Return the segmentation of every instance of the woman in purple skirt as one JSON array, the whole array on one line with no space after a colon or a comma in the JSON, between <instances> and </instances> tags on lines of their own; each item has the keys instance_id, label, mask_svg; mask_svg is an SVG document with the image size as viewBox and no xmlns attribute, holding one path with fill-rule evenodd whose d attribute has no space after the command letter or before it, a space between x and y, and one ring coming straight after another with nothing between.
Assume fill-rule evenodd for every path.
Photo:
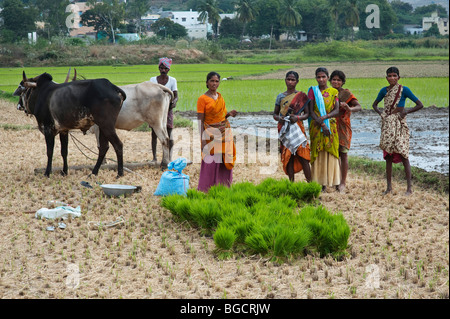
<instances>
[{"instance_id":1,"label":"woman in purple skirt","mask_svg":"<svg viewBox=\"0 0 450 319\"><path fill-rule=\"evenodd\" d=\"M237 114L237 110L227 111L223 97L217 90L220 84L220 75L214 71L208 74L206 83L208 91L198 98L197 109L201 140L202 158L198 189L200 191L207 192L211 186L220 184L230 186L232 182L232 172L236 159L236 150L230 125L227 119L230 116L235 117Z\"/></svg>"}]
</instances>

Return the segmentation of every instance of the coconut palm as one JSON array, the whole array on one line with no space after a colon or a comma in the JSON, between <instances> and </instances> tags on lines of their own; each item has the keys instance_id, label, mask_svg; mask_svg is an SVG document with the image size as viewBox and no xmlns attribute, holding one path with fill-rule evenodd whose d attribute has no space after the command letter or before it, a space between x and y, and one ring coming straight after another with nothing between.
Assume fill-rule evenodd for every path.
<instances>
[{"instance_id":1,"label":"coconut palm","mask_svg":"<svg viewBox=\"0 0 450 319\"><path fill-rule=\"evenodd\" d=\"M329 0L330 4L330 8L329 6L331 16L334 22L334 28L335 28L334 32L334 36L335 40L337 38L337 34L338 22L340 16L343 10L342 0Z\"/></svg>"},{"instance_id":2,"label":"coconut palm","mask_svg":"<svg viewBox=\"0 0 450 319\"><path fill-rule=\"evenodd\" d=\"M298 4L297 0L282 0L281 3L280 8L280 12L279 16L281 25L282 25L289 28L293 28L299 25L300 25L302 19L301 15L298 10Z\"/></svg>"},{"instance_id":3,"label":"coconut palm","mask_svg":"<svg viewBox=\"0 0 450 319\"><path fill-rule=\"evenodd\" d=\"M199 4L197 8L197 9L200 13L199 17L201 22L204 23L207 21L209 23L213 26L214 35L216 38L217 34L217 27L218 23L222 20L219 14L222 10L220 9L218 4L218 0L202 0Z\"/></svg>"},{"instance_id":4,"label":"coconut palm","mask_svg":"<svg viewBox=\"0 0 450 319\"><path fill-rule=\"evenodd\" d=\"M235 2L235 6L237 14L238 19L242 22L243 22L243 27L242 36L246 35L245 34L245 31L246 25L250 22L255 20L257 15L258 15L258 9L256 5L256 0L239 0Z\"/></svg>"},{"instance_id":5,"label":"coconut palm","mask_svg":"<svg viewBox=\"0 0 450 319\"><path fill-rule=\"evenodd\" d=\"M358 27L360 20L359 10L357 5L358 0L348 0L345 20L347 25L351 27L352 33L352 43L354 39L354 27Z\"/></svg>"}]
</instances>

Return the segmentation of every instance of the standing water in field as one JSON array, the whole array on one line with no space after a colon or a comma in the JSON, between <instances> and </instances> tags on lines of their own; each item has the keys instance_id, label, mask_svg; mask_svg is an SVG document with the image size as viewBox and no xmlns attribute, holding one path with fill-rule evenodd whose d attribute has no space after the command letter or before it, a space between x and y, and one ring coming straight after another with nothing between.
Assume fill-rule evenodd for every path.
<instances>
[{"instance_id":1,"label":"standing water in field","mask_svg":"<svg viewBox=\"0 0 450 319\"><path fill-rule=\"evenodd\" d=\"M410 161L411 165L425 170L429 172L435 171L447 175L449 174L449 108L444 108L428 107L407 116L407 120L411 135L410 142ZM349 156L357 156L382 161L382 152L379 147L381 123L380 117L373 110L363 110L363 111L352 114L351 119L353 135ZM276 122L273 118L270 112L261 113L241 113L235 118L230 121L231 126L235 135L242 134L256 135L268 137L269 129L276 128ZM308 121L304 121L305 128L308 135ZM194 119L193 114L181 114L187 117Z\"/></svg>"}]
</instances>

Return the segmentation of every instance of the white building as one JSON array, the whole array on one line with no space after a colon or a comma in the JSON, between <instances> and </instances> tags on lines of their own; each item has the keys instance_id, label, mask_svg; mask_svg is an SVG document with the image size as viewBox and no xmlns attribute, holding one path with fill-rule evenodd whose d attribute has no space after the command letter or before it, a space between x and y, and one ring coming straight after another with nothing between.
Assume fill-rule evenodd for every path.
<instances>
[{"instance_id":1,"label":"white building","mask_svg":"<svg viewBox=\"0 0 450 319\"><path fill-rule=\"evenodd\" d=\"M94 27L89 27L81 24L81 15L85 12L90 9L90 8L86 2L75 2L70 5L70 11L73 16L74 14L73 20L69 21L74 24L70 26L70 37L81 37L85 36L89 37L94 38L96 37L96 33Z\"/></svg>"},{"instance_id":2,"label":"white building","mask_svg":"<svg viewBox=\"0 0 450 319\"><path fill-rule=\"evenodd\" d=\"M172 11L170 19L174 22L179 24L185 27L187 31L189 37L193 39L206 39L208 31L208 22L202 23L200 19L200 12L189 10L191 11Z\"/></svg>"},{"instance_id":3,"label":"white building","mask_svg":"<svg viewBox=\"0 0 450 319\"><path fill-rule=\"evenodd\" d=\"M423 33L423 31L424 31L422 27L418 25L404 25L404 32L408 34L414 35L418 35Z\"/></svg>"},{"instance_id":4,"label":"white building","mask_svg":"<svg viewBox=\"0 0 450 319\"><path fill-rule=\"evenodd\" d=\"M431 17L424 17L422 21L422 26L424 31L426 31L430 29L433 25L434 24L436 24L438 28L441 35L449 35L448 18L440 18L437 12L433 12L435 13L432 13Z\"/></svg>"}]
</instances>

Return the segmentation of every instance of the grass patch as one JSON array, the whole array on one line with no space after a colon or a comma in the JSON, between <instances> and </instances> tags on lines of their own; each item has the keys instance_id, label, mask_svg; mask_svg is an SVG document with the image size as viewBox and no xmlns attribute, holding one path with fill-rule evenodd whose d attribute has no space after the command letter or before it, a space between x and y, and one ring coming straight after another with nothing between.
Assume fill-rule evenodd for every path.
<instances>
[{"instance_id":1,"label":"grass patch","mask_svg":"<svg viewBox=\"0 0 450 319\"><path fill-rule=\"evenodd\" d=\"M449 177L443 174L436 172L428 172L420 168L415 167L411 167L412 179L413 186L416 186L427 189L432 189L442 193L449 193ZM385 169L386 165L384 161L375 161L363 158L349 156L349 165L352 171L362 174L381 176L385 177L386 173ZM405 181L405 172L402 164L393 164L392 177L394 179Z\"/></svg>"},{"instance_id":2,"label":"grass patch","mask_svg":"<svg viewBox=\"0 0 450 319\"><path fill-rule=\"evenodd\" d=\"M11 95L13 94L11 93L0 90L0 99L3 99L11 102L18 103L19 99L19 97Z\"/></svg>"},{"instance_id":3,"label":"grass patch","mask_svg":"<svg viewBox=\"0 0 450 319\"><path fill-rule=\"evenodd\" d=\"M292 183L287 180L277 180L270 178L257 185L247 182L234 184L229 188L221 185L213 186L207 194L191 189L187 191L187 197L173 195L162 198L161 205L170 211L181 222L188 222L197 227L205 236L213 236L216 247L216 251L219 257L228 257L234 253L257 254L278 260L282 260L310 253L317 253L321 256L332 255L336 258L344 256L346 252L350 229L342 214L332 214L325 208L318 205L316 200L320 194L321 188L320 184L302 182Z\"/></svg>"},{"instance_id":4,"label":"grass patch","mask_svg":"<svg viewBox=\"0 0 450 319\"><path fill-rule=\"evenodd\" d=\"M27 130L31 130L36 128L35 126L29 125L24 125L6 124L0 124L0 128L6 130L16 131Z\"/></svg>"}]
</instances>

